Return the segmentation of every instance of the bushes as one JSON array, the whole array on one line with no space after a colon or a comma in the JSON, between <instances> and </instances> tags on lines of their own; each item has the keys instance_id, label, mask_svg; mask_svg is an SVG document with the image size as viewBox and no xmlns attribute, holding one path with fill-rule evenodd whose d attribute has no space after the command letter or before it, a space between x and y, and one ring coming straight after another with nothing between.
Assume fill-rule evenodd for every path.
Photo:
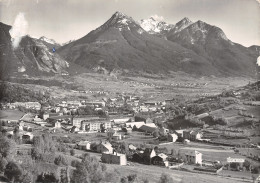
<instances>
[{"instance_id":1,"label":"bushes","mask_svg":"<svg viewBox=\"0 0 260 183\"><path fill-rule=\"evenodd\" d=\"M74 156L75 155L75 151L76 150L72 149L70 151L71 156Z\"/></svg>"},{"instance_id":2,"label":"bushes","mask_svg":"<svg viewBox=\"0 0 260 183\"><path fill-rule=\"evenodd\" d=\"M61 165L67 166L68 165L68 161L67 160L63 155L59 155L59 156L55 158L54 163L59 166L63 166Z\"/></svg>"},{"instance_id":3,"label":"bushes","mask_svg":"<svg viewBox=\"0 0 260 183\"><path fill-rule=\"evenodd\" d=\"M173 180L170 176L170 175L163 173L160 178L158 183L173 183Z\"/></svg>"},{"instance_id":4,"label":"bushes","mask_svg":"<svg viewBox=\"0 0 260 183\"><path fill-rule=\"evenodd\" d=\"M104 167L96 158L92 157L89 156L89 154L85 154L83 157L82 162L76 164L76 169L73 173L71 181L73 182L71 183L77 183L79 182L84 183L93 182L98 183L103 181L103 183L106 178L106 171ZM105 180L108 182L109 182L109 180Z\"/></svg>"}]
</instances>

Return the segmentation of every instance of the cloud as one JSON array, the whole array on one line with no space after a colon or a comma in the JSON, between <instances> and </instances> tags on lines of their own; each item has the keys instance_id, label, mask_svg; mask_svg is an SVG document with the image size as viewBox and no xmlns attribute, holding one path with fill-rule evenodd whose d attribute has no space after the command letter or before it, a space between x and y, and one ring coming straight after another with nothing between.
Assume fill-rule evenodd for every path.
<instances>
[{"instance_id":1,"label":"cloud","mask_svg":"<svg viewBox=\"0 0 260 183\"><path fill-rule=\"evenodd\" d=\"M25 18L24 13L22 13L20 12L16 17L13 25L11 30L9 31L12 38L12 44L13 48L17 48L18 47L21 40L23 36L25 36L27 32L28 28L28 23Z\"/></svg>"},{"instance_id":2,"label":"cloud","mask_svg":"<svg viewBox=\"0 0 260 183\"><path fill-rule=\"evenodd\" d=\"M257 64L259 67L260 65L260 55L257 59L256 65Z\"/></svg>"},{"instance_id":3,"label":"cloud","mask_svg":"<svg viewBox=\"0 0 260 183\"><path fill-rule=\"evenodd\" d=\"M157 14L150 16L155 20L159 21L163 21L164 20L163 16L159 16Z\"/></svg>"}]
</instances>

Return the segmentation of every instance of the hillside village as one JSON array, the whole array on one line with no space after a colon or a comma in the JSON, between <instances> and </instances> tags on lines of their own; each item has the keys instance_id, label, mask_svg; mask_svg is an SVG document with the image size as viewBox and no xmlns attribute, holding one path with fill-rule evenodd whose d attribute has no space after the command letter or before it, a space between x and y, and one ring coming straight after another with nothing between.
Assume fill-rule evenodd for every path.
<instances>
[{"instance_id":1,"label":"hillside village","mask_svg":"<svg viewBox=\"0 0 260 183\"><path fill-rule=\"evenodd\" d=\"M145 101L139 96L120 95L114 98L104 98L98 101L74 100L64 100L52 105L46 103L42 104L38 102L22 102L6 103L1 105L2 112L6 112L7 116L1 118L1 134L16 142L16 156L23 163L25 157L29 155L38 161L34 153L36 146L37 139L41 138L48 134L49 138L60 144L56 144L62 162L67 157L81 159L86 152L106 165L132 166L149 165L174 170L216 175L220 175L228 177L241 178L251 180L253 175L259 171L260 161L259 124L260 115L258 111L260 104L257 100L251 101L243 92L250 91L245 87L236 91L225 92L215 97L203 97L189 105L183 106L175 99L160 101ZM235 128L230 125L233 117L224 117L229 116L237 110L235 119L243 124L247 121L255 128ZM221 99L221 104L211 106L210 110L202 108L210 101L211 104ZM14 119L9 118L8 113L12 114L21 112L21 116ZM248 113L248 108L257 108L254 113ZM42 170L38 172L38 178L46 173ZM222 117L218 116L218 110L222 110ZM257 88L250 84L248 88ZM240 175L236 171L244 173ZM198 110L201 114L196 114ZM243 117L243 122L239 119ZM236 104L240 104L239 108ZM237 141L234 139L242 139Z\"/></svg>"}]
</instances>

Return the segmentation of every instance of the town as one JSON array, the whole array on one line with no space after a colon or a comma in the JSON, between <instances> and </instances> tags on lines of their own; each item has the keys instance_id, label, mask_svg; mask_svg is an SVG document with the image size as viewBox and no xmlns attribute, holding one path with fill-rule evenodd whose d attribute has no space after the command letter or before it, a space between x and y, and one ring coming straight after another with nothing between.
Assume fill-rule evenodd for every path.
<instances>
[{"instance_id":1,"label":"town","mask_svg":"<svg viewBox=\"0 0 260 183\"><path fill-rule=\"evenodd\" d=\"M180 107L179 102L175 99L169 99L162 101L144 101L142 97L121 94L114 98L103 98L97 101L75 100L63 100L53 104L34 102L18 102L1 104L1 109L7 116L1 119L1 134L16 142L16 156L21 162L25 161L25 157L32 156L34 160L43 161L44 155L37 151L39 141L46 142L46 136L56 143L58 153L49 160L59 166L71 167L63 170L67 172L65 177L69 180L68 172L76 167L75 163L84 157L86 153L92 157L96 157L100 162L110 166L116 165L129 167L148 166L164 168L174 171L181 171L213 175L220 175L232 180L244 180L249 181L258 179L260 156L260 144L249 141L245 143L237 142L232 143L218 140L220 136L228 136L242 139L252 132L229 128L222 130L220 125L210 125L204 122L210 117L226 125L225 121L207 112L197 115L187 112L191 106ZM44 179L45 172L41 170L35 179ZM235 91L231 96L241 99L241 93ZM239 114L255 119L239 109ZM181 123L168 123L173 119L180 119ZM229 111L230 103L221 111ZM199 99L207 102L208 98L203 97ZM60 180L51 173L52 179ZM259 106L256 101L253 106ZM246 104L252 106L250 102ZM180 116L185 116L181 120Z\"/></svg>"}]
</instances>

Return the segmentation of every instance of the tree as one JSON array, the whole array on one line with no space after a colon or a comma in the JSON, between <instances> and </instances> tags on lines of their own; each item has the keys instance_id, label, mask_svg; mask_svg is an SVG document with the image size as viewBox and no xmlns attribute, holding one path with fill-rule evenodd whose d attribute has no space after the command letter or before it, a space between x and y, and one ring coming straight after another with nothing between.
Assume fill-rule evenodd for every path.
<instances>
[{"instance_id":1,"label":"tree","mask_svg":"<svg viewBox=\"0 0 260 183\"><path fill-rule=\"evenodd\" d=\"M70 151L71 156L74 156L75 155L75 151L76 150L72 149Z\"/></svg>"},{"instance_id":2,"label":"tree","mask_svg":"<svg viewBox=\"0 0 260 183\"><path fill-rule=\"evenodd\" d=\"M249 170L251 166L251 164L248 160L244 160L246 161L243 163L243 166L247 169L245 170Z\"/></svg>"},{"instance_id":3,"label":"tree","mask_svg":"<svg viewBox=\"0 0 260 183\"><path fill-rule=\"evenodd\" d=\"M14 156L16 152L15 149L16 145L14 141L11 139L6 138L8 137L0 136L0 156L4 158L11 159L13 159L13 155Z\"/></svg>"},{"instance_id":4,"label":"tree","mask_svg":"<svg viewBox=\"0 0 260 183\"><path fill-rule=\"evenodd\" d=\"M67 160L63 155L59 155L56 159L55 157L54 163L59 166L63 165L67 166L68 165L68 161Z\"/></svg>"},{"instance_id":5,"label":"tree","mask_svg":"<svg viewBox=\"0 0 260 183\"><path fill-rule=\"evenodd\" d=\"M72 183L79 183L77 182L86 183L98 183L104 181L106 176L106 168L103 167L105 166L101 164L95 157L91 157L90 155L86 153L83 157L82 162L76 164L76 170L74 170L72 177ZM107 179L106 181L108 181Z\"/></svg>"},{"instance_id":6,"label":"tree","mask_svg":"<svg viewBox=\"0 0 260 183\"><path fill-rule=\"evenodd\" d=\"M10 180L12 181L10 182L19 182L17 181L21 178L22 174L22 170L20 166L14 162L9 162L6 166L5 173L4 173L6 177Z\"/></svg>"},{"instance_id":7,"label":"tree","mask_svg":"<svg viewBox=\"0 0 260 183\"><path fill-rule=\"evenodd\" d=\"M158 138L159 136L159 131L157 130L153 132L153 137Z\"/></svg>"},{"instance_id":8,"label":"tree","mask_svg":"<svg viewBox=\"0 0 260 183\"><path fill-rule=\"evenodd\" d=\"M127 176L127 177L129 183L134 183L137 179L137 175L135 174L131 174Z\"/></svg>"},{"instance_id":9,"label":"tree","mask_svg":"<svg viewBox=\"0 0 260 183\"><path fill-rule=\"evenodd\" d=\"M8 163L6 159L2 157L0 157L0 174L4 172L6 168L6 166Z\"/></svg>"},{"instance_id":10,"label":"tree","mask_svg":"<svg viewBox=\"0 0 260 183\"><path fill-rule=\"evenodd\" d=\"M170 175L163 173L162 174L160 178L158 183L173 183L173 180L170 176Z\"/></svg>"}]
</instances>

